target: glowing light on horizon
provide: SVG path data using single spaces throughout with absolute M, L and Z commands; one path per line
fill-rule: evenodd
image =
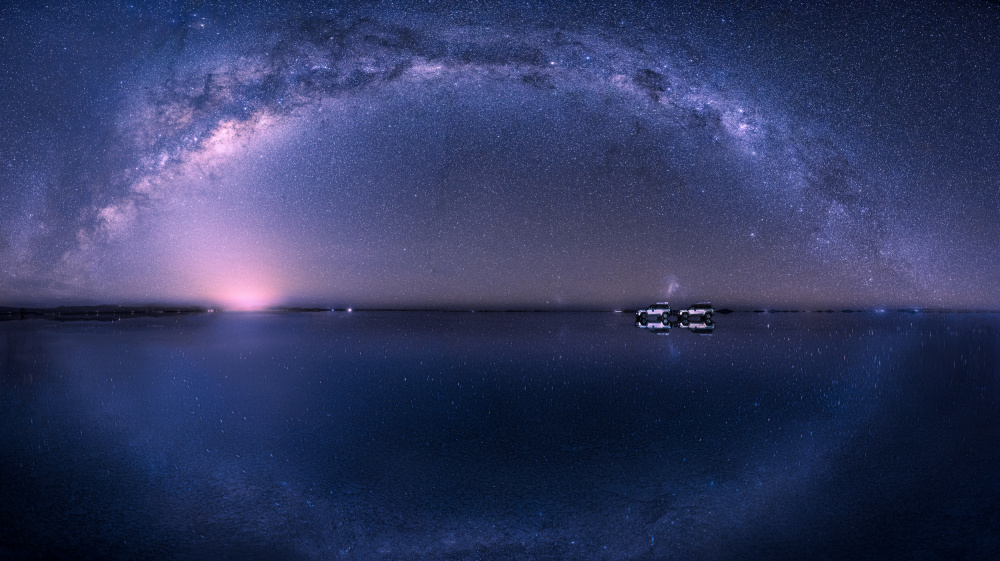
M 276 295 L 263 291 L 241 290 L 235 290 L 217 298 L 221 306 L 224 311 L 259 311 L 267 309 L 276 305 L 277 301 Z

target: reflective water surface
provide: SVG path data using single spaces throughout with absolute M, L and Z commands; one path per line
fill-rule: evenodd
M 0 323 L 0 558 L 333 559 L 987 559 L 1000 557 L 1000 318 L 990 314 L 734 314 L 718 317 L 712 334 L 635 328 L 630 314 L 370 313 L 220 314 L 98 322 L 9 321 Z

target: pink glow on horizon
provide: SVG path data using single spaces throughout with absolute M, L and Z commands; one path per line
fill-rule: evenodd
M 235 290 L 215 298 L 219 303 L 221 308 L 225 311 L 258 311 L 267 309 L 276 305 L 278 299 L 275 295 L 265 291 L 241 290 Z

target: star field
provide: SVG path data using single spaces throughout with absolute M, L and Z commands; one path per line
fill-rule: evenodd
M 183 301 L 239 308 L 283 304 L 467 308 L 605 308 L 634 306 L 660 299 L 709 299 L 728 304 L 966 307 L 998 307 L 1000 118 L 997 111 L 999 12 L 991 3 L 878 9 L 832 3 L 761 5 L 725 2 L 680 4 L 404 3 L 345 6 L 319 2 L 305 7 L 275 4 L 23 5 L 0 9 L 0 105 L 5 122 L 0 133 L 0 300 L 6 303 Z

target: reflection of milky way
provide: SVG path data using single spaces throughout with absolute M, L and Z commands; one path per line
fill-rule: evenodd
M 871 165 L 817 119 L 800 117 L 772 86 L 757 90 L 743 75 L 668 34 L 611 30 L 601 26 L 547 27 L 508 23 L 473 24 L 457 18 L 372 11 L 363 15 L 296 17 L 240 38 L 214 41 L 199 36 L 212 21 L 198 16 L 174 47 L 158 49 L 127 84 L 105 136 L 89 154 L 99 163 L 86 177 L 87 201 L 59 212 L 63 225 L 56 231 L 45 228 L 46 213 L 34 213 L 2 228 L 3 275 L 11 297 L 235 299 L 235 294 L 257 294 L 256 300 L 354 302 L 376 305 L 499 305 L 566 306 L 631 304 L 668 293 L 682 298 L 718 295 L 737 301 L 951 304 L 973 303 L 952 269 L 967 256 L 948 256 L 959 230 L 930 234 L 894 204 L 905 191 L 888 164 Z M 23 210 L 44 207 L 46 194 L 19 198 Z
M 90 464 L 100 483 L 109 468 L 125 486 L 86 509 L 125 517 L 140 552 L 168 535 L 176 544 L 286 544 L 304 558 L 407 558 L 507 558 L 553 551 L 573 559 L 800 558 L 805 550 L 860 551 L 883 544 L 908 551 L 925 544 L 975 546 L 964 540 L 989 535 L 990 490 L 979 479 L 996 472 L 990 360 L 995 321 L 984 315 L 732 314 L 711 338 L 679 333 L 661 337 L 638 331 L 623 317 L 607 314 L 362 314 L 189 316 L 174 323 L 107 324 L 73 333 L 47 325 L 33 352 L 17 354 L 12 364 L 29 369 L 36 359 L 52 374 L 37 379 L 38 407 L 57 420 L 11 438 L 27 456 L 58 458 L 65 448 L 35 449 L 59 420 L 93 452 L 79 461 L 45 464 L 85 482 Z M 95 518 L 77 517 L 69 527 L 86 528 Z M 930 410 L 949 422 L 921 423 Z M 15 417 L 27 425 L 30 410 L 16 408 Z

